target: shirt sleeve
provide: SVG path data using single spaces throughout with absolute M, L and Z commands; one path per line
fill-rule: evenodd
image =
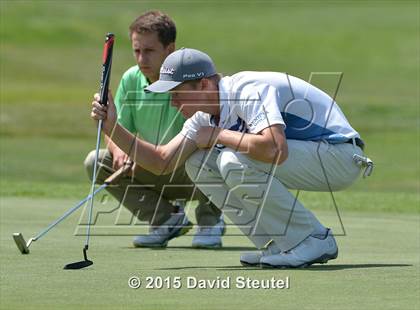
M 210 126 L 210 119 L 209 114 L 201 112 L 196 112 L 192 117 L 186 120 L 181 131 L 182 135 L 190 140 L 196 141 L 194 140 L 196 140 L 197 133 L 200 128 L 204 126 Z
M 135 128 L 132 115 L 131 110 L 127 96 L 127 91 L 128 89 L 130 76 L 126 72 L 123 76 L 120 82 L 114 99 L 114 103 L 116 107 L 118 117 L 117 120 L 118 123 L 129 131 L 131 132 L 135 132 Z
M 238 101 L 240 104 L 236 106 L 238 115 L 246 122 L 249 132 L 255 134 L 259 133 L 264 129 L 274 125 L 279 124 L 285 127 L 285 123 L 280 111 L 280 95 L 275 87 L 267 84 L 253 84 L 255 83 L 244 86 L 238 94 L 239 96 Z

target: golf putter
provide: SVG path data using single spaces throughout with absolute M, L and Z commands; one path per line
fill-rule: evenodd
M 40 239 L 52 229 L 60 223 L 77 210 L 93 197 L 104 189 L 111 184 L 117 181 L 131 169 L 133 162 L 126 162 L 123 166 L 106 179 L 102 185 L 98 188 L 97 188 L 93 194 L 93 196 L 90 194 L 82 200 L 75 206 L 66 211 L 63 215 L 53 222 L 46 228 L 40 232 L 34 237 L 31 238 L 26 242 L 21 232 L 13 233 L 13 238 L 19 250 L 23 254 L 30 254 L 29 248 L 32 243 Z
M 105 42 L 103 52 L 103 60 L 101 80 L 100 89 L 100 103 L 103 105 L 107 105 L 108 99 L 108 91 L 110 79 L 112 60 L 112 54 L 114 42 L 114 34 L 110 33 L 106 34 Z M 87 253 L 89 247 L 90 231 L 94 199 L 90 199 L 89 215 L 87 229 L 87 236 L 84 248 L 83 249 L 83 254 L 84 260 L 77 262 L 68 264 L 64 266 L 64 269 L 79 269 L 84 268 L 93 264 L 92 260 L 88 260 Z M 94 166 L 93 173 L 91 191 L 92 197 L 95 189 L 97 167 L 99 150 L 101 138 L 102 120 L 99 120 L 97 130 L 97 135 Z

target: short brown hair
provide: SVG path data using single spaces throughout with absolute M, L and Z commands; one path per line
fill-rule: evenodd
M 176 38 L 176 27 L 174 22 L 169 16 L 164 13 L 160 11 L 149 11 L 136 18 L 129 28 L 130 39 L 135 31 L 136 33 L 153 32 L 157 32 L 159 40 L 165 47 L 171 43 L 175 42 Z

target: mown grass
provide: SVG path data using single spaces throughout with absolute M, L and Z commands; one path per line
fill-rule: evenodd
M 100 309 L 138 308 L 153 309 L 252 309 L 258 307 L 264 309 L 318 309 L 322 308 L 341 309 L 414 309 L 418 308 L 419 272 L 419 216 L 415 214 L 400 214 L 357 212 L 350 210 L 341 213 L 347 234 L 341 234 L 335 213 L 327 211 L 317 211 L 320 219 L 335 230 L 340 248 L 339 258 L 327 264 L 299 270 L 263 270 L 256 268 L 241 268 L 239 262 L 240 252 L 253 250 L 251 243 L 245 237 L 240 236 L 237 228 L 229 226 L 224 241 L 224 248 L 220 250 L 195 250 L 191 248 L 192 234 L 173 240 L 167 250 L 135 249 L 130 246 L 132 237 L 125 234 L 140 231 L 141 227 L 113 226 L 113 235 L 92 236 L 88 255 L 95 263 L 87 269 L 76 271 L 62 271 L 64 264 L 82 259 L 83 236 L 73 237 L 80 215 L 80 211 L 44 237 L 30 246 L 31 254 L 23 256 L 19 253 L 11 237 L 12 232 L 20 231 L 28 239 L 76 202 L 71 199 L 3 198 L 1 212 L 1 252 L 1 295 L 0 308 L 5 309 Z M 189 276 L 211 280 L 221 278 L 242 276 L 254 279 L 290 278 L 290 290 L 228 289 L 186 289 L 186 281 Z M 182 277 L 183 289 L 145 289 L 145 276 Z M 143 281 L 143 285 L 139 290 L 130 289 L 127 284 L 130 276 L 139 276 Z M 393 204 L 391 199 L 385 200 L 381 195 L 372 195 L 370 202 L 380 204 Z M 97 227 L 113 220 L 109 215 L 101 218 L 92 229 L 92 233 L 98 232 Z M 103 207 L 100 203 L 96 203 L 97 212 Z M 86 232 L 83 225 L 80 232 Z
M 85 181 L 81 164 L 86 153 L 93 147 L 95 131 L 88 115 L 91 97 L 98 87 L 101 49 L 104 32 L 113 31 L 117 35 L 111 87 L 115 90 L 121 75 L 133 63 L 127 33 L 128 23 L 143 10 L 153 7 L 163 9 L 173 16 L 178 26 L 178 46 L 190 46 L 205 50 L 213 57 L 220 71 L 227 74 L 243 70 L 278 70 L 309 79 L 311 72 L 344 72 L 337 100 L 353 125 L 361 134 L 367 145 L 367 153 L 378 164 L 374 176 L 355 189 L 367 188 L 382 191 L 417 191 L 419 184 L 419 151 L 416 142 L 419 138 L 418 71 L 418 6 L 413 2 L 333 3 L 329 5 L 307 2 L 295 4 L 287 2 L 265 2 L 263 6 L 251 2 L 235 3 L 202 3 L 194 5 L 182 1 L 174 4 L 142 2 L 138 4 L 106 2 L 19 2 L 3 1 L 1 24 L 1 117 L 0 139 L 2 156 L 1 175 L 11 183 L 1 192 L 12 195 L 18 190 L 12 185 L 26 175 L 25 182 L 38 182 L 41 173 L 45 176 L 44 181 L 54 186 L 59 182 L 69 182 L 68 191 L 77 195 L 80 183 Z M 337 85 L 337 76 L 314 75 L 312 81 L 332 95 Z

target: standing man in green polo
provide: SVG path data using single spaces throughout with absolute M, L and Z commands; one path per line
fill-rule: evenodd
M 149 11 L 137 18 L 129 27 L 129 31 L 133 52 L 137 65 L 132 67 L 125 72 L 120 82 L 115 98 L 115 103 L 118 114 L 118 123 L 134 134 L 141 133 L 141 138 L 156 145 L 167 143 L 181 131 L 185 119 L 176 109 L 170 105 L 170 96 L 167 92 L 163 94 L 147 93 L 143 90 L 149 85 L 159 79 L 160 68 L 165 58 L 175 50 L 176 28 L 174 23 L 169 16 L 158 11 Z M 196 213 L 198 228 L 193 240 L 193 247 L 204 248 L 216 248 L 222 246 L 221 237 L 224 231 L 224 223 L 219 209 L 207 201 L 206 197 L 196 189 L 186 174 L 183 166 L 170 175 L 155 175 L 148 171 L 136 166 L 131 176 L 122 179 L 117 187 L 109 187 L 108 191 L 140 220 L 149 222 L 151 229 L 148 235 L 137 236 L 133 242 L 136 247 L 165 247 L 169 240 L 184 234 L 192 227 L 183 209 L 174 205 L 174 201 L 195 199 L 199 201 Z M 99 157 L 100 166 L 97 182 L 101 183 L 111 174 L 122 166 L 129 157 L 106 135 L 107 149 L 101 150 Z M 85 159 L 85 166 L 90 177 L 94 164 L 94 150 Z

